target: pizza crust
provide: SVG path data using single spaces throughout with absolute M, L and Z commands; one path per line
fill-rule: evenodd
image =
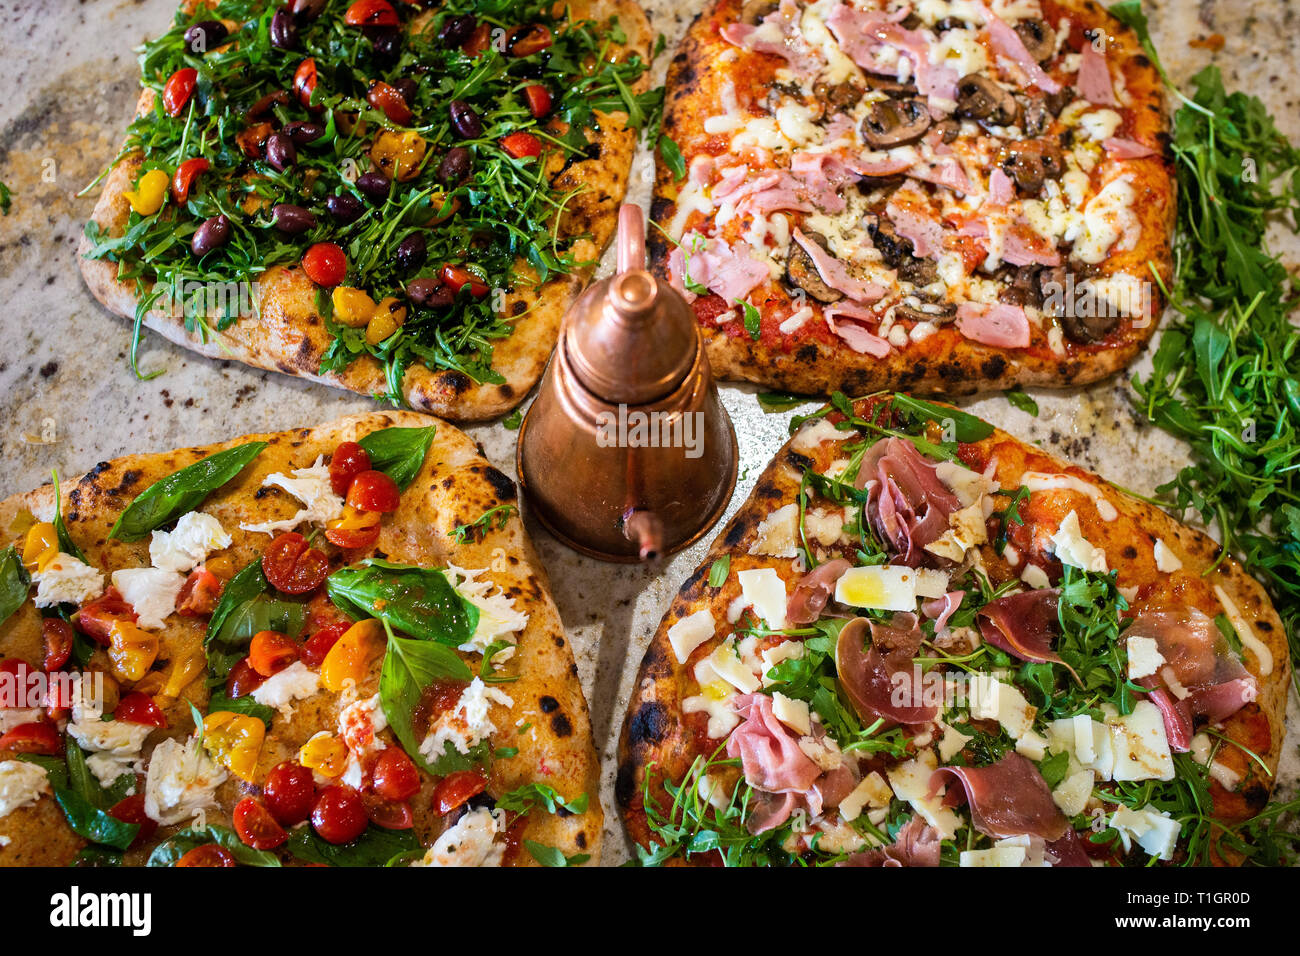
M 509 337 L 495 341 L 492 366 L 505 378 L 504 384 L 478 384 L 458 370 L 434 370 L 417 362 L 406 371 L 401 388 L 409 407 L 461 422 L 497 418 L 519 403 L 541 376 L 558 334 L 560 319 L 588 282 L 595 263 L 613 235 L 637 140 L 637 131 L 628 127 L 626 114 L 600 114 L 599 129 L 592 131 L 600 149 L 596 158 L 573 163 L 556 181 L 559 189 L 583 182 L 588 190 L 570 200 L 561 223 L 562 235 L 590 235 L 589 245 L 578 258 L 593 263 L 532 288 L 520 283 L 504 296 L 503 313 L 510 316 L 521 302 L 525 309 Z M 338 373 L 319 373 L 319 363 L 332 339 L 315 309 L 316 287 L 296 265 L 273 267 L 259 277 L 258 316 L 243 318 L 227 330 L 207 337 L 186 329 L 184 320 L 161 309 L 150 310 L 142 324 L 175 343 L 213 359 L 229 359 L 369 395 L 388 391 L 381 365 L 368 354 Z M 117 263 L 84 258 L 93 245 L 84 235 L 78 250 L 83 278 L 94 297 L 113 313 L 133 322 L 138 302 L 133 283 L 117 280 Z M 138 152 L 124 157 L 109 173 L 91 218 L 106 235 L 121 236 L 131 207 L 123 195 L 134 183 L 143 160 Z M 629 39 L 624 49 L 649 61 L 652 34 L 643 10 L 631 0 L 585 0 L 571 5 L 573 18 L 603 21 L 615 15 Z M 136 114 L 150 108 L 152 93 L 144 90 Z M 649 77 L 643 74 L 633 88 L 636 93 L 647 87 Z M 531 274 L 520 260 L 520 277 Z
M 399 510 L 387 519 L 375 550 L 400 563 L 486 571 L 480 578 L 493 581 L 529 619 L 503 672 L 519 679 L 496 686 L 514 700 L 508 719 L 497 719 L 496 747 L 518 747 L 518 756 L 493 763 L 489 787 L 497 795 L 531 782 L 550 784 L 567 800 L 588 793 L 589 805 L 585 813 L 561 817 L 538 809 L 530 813 L 523 837 L 599 862 L 604 817 L 598 796 L 599 773 L 588 712 L 573 656 L 543 569 L 517 513 L 479 542 L 456 543 L 450 532 L 494 507 L 518 501 L 514 483 L 482 457 L 473 441 L 454 427 L 416 413 L 395 411 L 353 416 L 312 428 L 244 437 L 213 445 L 116 459 L 62 483 L 64 517 L 70 533 L 96 568 L 149 566 L 148 539 L 130 544 L 107 538 L 120 511 L 151 483 L 212 453 L 255 439 L 269 445 L 236 479 L 208 497 L 201 508 L 219 519 L 235 543 L 220 556 L 229 565 L 227 576 L 252 561 L 272 537 L 238 530 L 240 523 L 290 518 L 299 506 L 287 494 L 258 492 L 266 475 L 309 466 L 341 443 L 389 426 L 438 428 L 420 473 L 403 494 Z M 0 820 L 0 831 L 13 841 L 0 849 L 0 865 L 69 863 L 83 843 L 71 833 L 53 800 L 47 797 Z M 337 728 L 338 695 L 323 691 L 295 704 L 292 719 L 276 716 L 259 758 L 257 780 L 318 732 Z M 0 657 L 15 656 L 38 663 L 41 657 L 40 614 L 29 600 L 6 624 L 0 638 Z M 171 616 L 161 632 L 160 660 L 201 652 L 206 619 Z M 166 736 L 185 737 L 191 728 L 190 699 L 203 711 L 208 695 L 201 677 L 162 707 L 172 730 L 151 734 L 146 751 Z M 7 528 L 25 511 L 47 519 L 53 510 L 53 487 L 47 486 L 0 501 L 0 527 Z M 412 802 L 417 831 L 426 845 L 438 834 L 437 818 L 430 809 L 433 787 L 428 778 Z M 246 792 L 233 778 L 217 790 L 222 812 L 208 814 L 208 822 L 229 826 L 232 807 Z M 175 828 L 163 827 L 147 848 L 130 852 L 127 862 L 139 862 Z M 376 693 L 380 661 L 375 661 L 370 678 L 358 687 L 362 697 Z M 515 862 L 531 866 L 533 857 L 521 850 Z M 479 656 L 465 657 L 477 674 Z

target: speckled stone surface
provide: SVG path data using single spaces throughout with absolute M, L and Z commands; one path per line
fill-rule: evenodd
M 134 47 L 170 24 L 174 0 L 48 0 L 44 3 L 0 1 L 0 60 L 6 80 L 0 103 L 0 179 L 13 190 L 13 209 L 0 223 L 0 414 L 0 494 L 47 482 L 52 467 L 67 475 L 79 474 L 103 459 L 315 423 L 374 407 L 364 398 L 227 362 L 202 359 L 146 333 L 141 346 L 141 369 L 161 374 L 145 383 L 135 380 L 126 362 L 131 328 L 99 307 L 83 286 L 74 258 L 75 246 L 96 194 L 77 195 L 112 158 L 136 96 Z M 617 864 L 629 855 L 611 792 L 622 712 L 643 650 L 681 581 L 699 561 L 705 542 L 654 568 L 604 564 L 575 555 L 532 520 L 529 527 L 549 570 L 554 595 L 575 649 L 604 769 L 603 801 L 608 815 L 604 863 Z M 1211 60 L 1221 65 L 1229 86 L 1264 96 L 1287 135 L 1300 140 L 1300 113 L 1295 108 L 1294 49 L 1295 4 L 1285 2 L 1147 0 L 1163 63 L 1180 83 Z M 995 397 L 967 403 L 976 414 L 1146 495 L 1185 464 L 1185 450 L 1162 433 L 1137 424 L 1126 379 L 1120 376 L 1085 390 L 1034 393 L 1041 410 L 1036 419 Z M 724 387 L 721 394 L 737 429 L 742 458 L 734 511 L 785 437 L 789 414 L 762 414 L 750 389 Z M 702 0 L 648 0 L 646 8 L 669 44 L 656 66 L 659 75 Z M 495 464 L 514 475 L 515 433 L 495 424 L 467 429 Z M 630 198 L 645 203 L 649 195 L 651 158 L 643 150 L 634 165 Z M 1283 782 L 1290 788 L 1296 776 L 1295 745 L 1284 756 Z M 1216 53 L 1201 42 L 1216 33 L 1225 39 Z M 1295 244 L 1278 246 L 1295 262 Z

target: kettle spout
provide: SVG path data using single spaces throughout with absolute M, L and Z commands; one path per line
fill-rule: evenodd
M 658 558 L 662 552 L 663 542 L 663 528 L 661 518 L 652 511 L 641 509 L 629 509 L 624 518 L 624 532 L 627 538 L 637 545 L 640 559 L 644 561 L 652 561 Z

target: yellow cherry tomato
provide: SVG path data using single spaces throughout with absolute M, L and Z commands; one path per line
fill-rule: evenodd
M 381 621 L 372 618 L 358 622 L 348 629 L 329 650 L 321 664 L 319 676 L 321 687 L 333 692 L 340 692 L 349 680 L 356 684 L 365 677 L 372 662 L 383 654 L 386 648 L 386 637 Z
M 159 653 L 159 639 L 157 635 L 144 630 L 128 620 L 115 620 L 110 628 L 109 637 L 110 643 L 107 652 L 113 674 L 120 680 L 133 682 L 141 680 L 149 671 Z
M 341 324 L 353 328 L 365 327 L 375 313 L 376 305 L 372 298 L 363 290 L 345 286 L 337 286 L 331 296 L 333 307 L 334 319 Z
M 377 135 L 370 151 L 370 158 L 375 165 L 388 176 L 404 182 L 416 177 L 427 152 L 427 142 L 414 131 L 403 131 L 385 130 Z
M 29 572 L 41 572 L 59 552 L 56 530 L 51 522 L 41 522 L 34 525 L 28 530 L 23 546 L 23 563 Z
M 143 174 L 136 183 L 136 188 L 122 193 L 133 209 L 142 216 L 153 215 L 162 207 L 169 187 L 170 177 L 163 169 L 153 169 Z
M 348 748 L 340 739 L 325 731 L 312 737 L 299 750 L 299 764 L 324 776 L 333 778 L 341 775 L 346 768 L 348 756 Z
M 203 742 L 204 748 L 214 760 L 229 769 L 234 775 L 247 782 L 254 782 L 256 767 L 265 735 L 265 726 L 261 719 L 226 711 L 215 711 L 204 717 Z

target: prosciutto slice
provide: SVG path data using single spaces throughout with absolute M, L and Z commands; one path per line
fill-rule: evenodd
M 1052 648 L 1059 633 L 1058 608 L 1060 592 L 1058 588 L 1043 588 L 1003 596 L 985 605 L 977 615 L 978 626 L 984 641 L 1020 659 L 1035 662 L 1062 662 Z
M 817 568 L 804 574 L 797 582 L 788 600 L 786 619 L 789 624 L 799 625 L 810 624 L 817 621 L 833 593 L 837 580 L 853 565 L 845 559 L 837 558 L 821 563 Z
M 1046 93 L 1059 93 L 1060 85 L 1047 74 L 1028 51 L 1020 37 L 1012 26 L 997 16 L 987 6 L 980 4 L 981 11 L 985 18 L 990 41 L 997 54 L 1013 62 L 1025 75 L 1029 82 Z
M 916 568 L 925 555 L 924 548 L 944 534 L 948 528 L 950 515 L 960 508 L 960 501 L 938 477 L 935 463 L 921 455 L 911 442 L 891 437 L 877 442 L 865 453 L 858 475 L 858 488 L 866 487 L 869 480 L 874 479 L 876 483 L 869 491 L 867 510 L 876 529 L 900 556 L 903 563 Z
M 871 303 L 881 298 L 886 292 L 885 288 L 875 283 L 858 279 L 850 274 L 844 264 L 803 233 L 800 229 L 794 228 L 793 238 L 810 257 L 823 281 L 828 285 L 856 301 L 864 303 Z
M 1054 867 L 1071 868 L 1091 867 L 1092 863 L 1085 850 L 1077 832 L 1070 826 L 1061 838 L 1046 844 L 1046 851 L 1055 858 Z
M 1069 821 L 1053 801 L 1050 789 L 1034 764 L 1018 753 L 1010 752 L 994 764 L 983 767 L 940 767 L 931 775 L 930 790 L 935 793 L 950 775 L 961 783 L 974 827 L 981 832 L 996 839 L 1022 835 L 1038 836 L 1049 842 L 1060 840 L 1070 828 Z M 961 799 L 962 791 L 952 788 L 945 800 Z
M 821 769 L 799 749 L 797 740 L 772 712 L 772 699 L 766 694 L 739 695 L 731 704 L 743 721 L 729 736 L 726 747 L 729 758 L 740 758 L 746 782 L 756 789 L 772 793 L 805 793 L 821 774 Z
M 838 865 L 849 867 L 936 867 L 940 865 L 941 845 L 940 833 L 918 817 L 914 817 L 900 829 L 891 845 L 852 855 Z
M 1112 137 L 1103 141 L 1103 147 L 1110 157 L 1118 159 L 1129 159 L 1144 158 L 1156 155 L 1155 151 L 1141 143 L 1130 139 Z
M 793 793 L 775 794 L 754 790 L 748 806 L 748 812 L 745 822 L 748 832 L 755 835 L 774 829 L 784 824 L 800 803 L 798 795 Z
M 943 597 L 928 600 L 922 603 L 922 612 L 926 617 L 935 620 L 935 635 L 941 634 L 946 628 L 948 620 L 953 613 L 959 608 L 966 592 L 962 590 L 947 592 Z
M 860 717 L 868 722 L 881 717 L 892 724 L 922 724 L 933 720 L 938 714 L 938 706 L 926 706 L 920 700 L 921 690 L 913 685 L 912 662 L 923 638 L 914 614 L 897 614 L 892 625 L 884 625 L 859 618 L 852 620 L 841 630 L 836 647 L 836 668 L 841 685 Z M 871 646 L 863 648 L 869 630 L 871 638 Z
M 1030 329 L 1028 317 L 1022 307 L 1004 303 L 989 305 L 968 301 L 961 304 L 958 308 L 956 324 L 958 329 L 965 337 L 983 344 L 1005 348 L 1027 348 L 1030 343 Z
M 1111 107 L 1119 105 L 1114 93 L 1112 80 L 1104 54 L 1100 52 L 1085 37 L 1078 73 L 1078 86 L 1080 95 L 1094 105 Z
M 1193 716 L 1187 700 L 1178 700 L 1167 690 L 1159 686 L 1157 679 L 1153 676 L 1139 680 L 1142 685 L 1150 688 L 1148 696 L 1161 712 L 1166 730 L 1166 736 L 1171 750 L 1177 752 L 1189 752 L 1194 730 Z

